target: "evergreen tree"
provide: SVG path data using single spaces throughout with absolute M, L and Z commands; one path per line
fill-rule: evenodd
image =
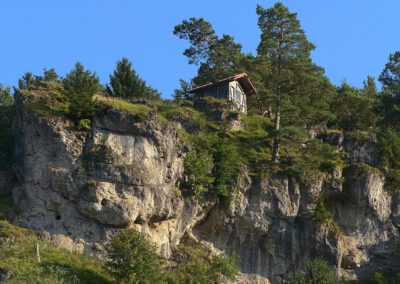
M 109 94 L 116 97 L 121 97 L 127 99 L 159 99 L 160 95 L 158 91 L 146 85 L 145 81 L 140 78 L 137 74 L 132 68 L 132 64 L 127 58 L 123 58 L 117 62 L 116 68 L 113 74 L 114 75 L 110 75 L 110 85 L 107 89 Z
M 190 45 L 183 53 L 188 59 L 189 64 L 199 66 L 198 74 L 192 81 L 193 85 L 197 86 L 217 81 L 235 74 L 239 72 L 243 55 L 241 51 L 242 46 L 234 41 L 234 37 L 224 34 L 221 39 L 216 35 L 212 25 L 202 18 L 190 18 L 189 20 L 185 20 L 180 24 L 175 27 L 173 33 L 181 39 L 188 40 Z
M 386 126 L 394 128 L 400 131 L 400 50 L 389 56 L 389 62 L 386 64 L 384 69 L 379 77 L 379 81 L 381 82 L 383 88 L 379 103 L 377 108 L 382 117 L 382 123 Z
M 309 53 L 316 47 L 308 41 L 304 32 L 301 28 L 296 13 L 292 13 L 281 3 L 276 3 L 272 8 L 266 9 L 257 5 L 258 25 L 261 31 L 261 40 L 257 49 L 259 60 L 268 63 L 268 73 L 260 76 L 265 89 L 264 94 L 269 97 L 264 102 L 273 101 L 272 106 L 264 106 L 272 109 L 273 114 L 275 134 L 272 155 L 272 162 L 278 162 L 281 139 L 281 133 L 282 121 L 286 125 L 294 124 L 306 126 L 325 122 L 331 115 L 328 109 L 328 98 L 327 94 L 331 92 L 331 87 L 329 82 L 323 74 L 323 69 L 312 63 Z
M 35 80 L 35 77 L 32 72 L 26 72 L 18 82 L 19 88 L 20 89 L 27 89 L 31 86 L 32 86 Z
M 374 99 L 377 98 L 378 94 L 379 94 L 376 86 L 375 79 L 375 78 L 371 76 L 367 76 L 367 81 L 366 79 L 363 83 L 362 95 L 366 97 Z
M 49 70 L 45 69 L 44 70 L 44 78 L 43 76 L 44 81 L 53 82 L 58 80 L 58 75 L 54 68 L 50 68 Z
M 0 82 L 0 106 L 4 106 L 7 107 L 11 106 L 14 102 L 10 92 L 10 88 L 8 87 L 4 87 Z
M 74 120 L 77 120 L 85 118 L 91 118 L 95 114 L 96 108 L 95 103 L 93 100 L 93 95 L 101 90 L 101 86 L 99 82 L 99 79 L 95 73 L 91 73 L 89 70 L 85 70 L 84 66 L 81 63 L 77 62 L 74 68 L 71 72 L 67 74 L 65 78 L 62 82 L 67 96 L 70 104 L 69 109 L 71 115 Z
M 340 129 L 346 131 L 367 130 L 374 125 L 376 121 L 376 117 L 373 111 L 373 105 L 374 101 L 372 97 L 367 96 L 364 92 L 366 89 L 361 90 L 350 86 L 347 82 L 343 82 L 337 90 L 337 95 L 332 103 L 332 108 L 336 115 L 336 119 L 335 126 Z
M 180 84 L 180 88 L 174 90 L 173 98 L 175 102 L 179 103 L 183 100 L 187 100 L 191 99 L 191 94 L 188 92 L 191 88 L 191 84 L 182 79 L 179 80 Z

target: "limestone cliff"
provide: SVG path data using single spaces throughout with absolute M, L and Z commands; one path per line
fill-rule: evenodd
M 76 131 L 71 124 L 60 118 L 47 118 L 38 116 L 24 106 L 22 98 L 17 96 L 17 112 L 14 124 L 14 133 L 16 140 L 16 162 L 15 170 L 19 183 L 12 193 L 18 210 L 16 221 L 25 226 L 41 231 L 55 242 L 71 249 L 99 253 L 108 237 L 120 228 L 135 227 L 154 242 L 165 257 L 172 257 L 173 251 L 183 236 L 199 241 L 212 251 L 220 251 L 239 254 L 243 271 L 253 275 L 240 282 L 280 283 L 292 273 L 303 268 L 307 260 L 321 255 L 337 266 L 339 276 L 349 279 L 356 279 L 378 269 L 395 269 L 393 260 L 400 222 L 400 198 L 388 193 L 385 187 L 385 176 L 368 166 L 351 166 L 328 175 L 322 175 L 305 184 L 283 175 L 275 174 L 256 180 L 251 178 L 243 167 L 239 192 L 229 201 L 221 202 L 214 198 L 196 198 L 182 191 L 179 184 L 183 176 L 183 160 L 188 148 L 181 140 L 174 127 L 158 119 L 154 112 L 142 122 L 123 112 L 108 110 L 94 120 L 91 129 L 85 132 Z M 372 163 L 377 160 L 373 144 L 360 146 L 339 138 L 338 147 L 346 148 L 350 158 L 359 163 Z M 322 196 L 328 208 L 334 215 L 335 224 L 323 224 L 314 220 L 314 209 Z

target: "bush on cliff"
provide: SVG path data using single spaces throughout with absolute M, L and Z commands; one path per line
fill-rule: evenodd
M 335 270 L 328 262 L 321 258 L 317 258 L 307 263 L 305 271 L 293 276 L 289 282 L 291 284 L 334 284 L 338 283 Z
M 164 277 L 162 269 L 163 263 L 161 258 L 157 253 L 155 247 L 153 246 L 134 229 L 125 229 L 112 238 L 106 248 L 107 259 L 106 266 L 110 273 L 120 283 L 146 283 L 151 284 L 162 283 Z

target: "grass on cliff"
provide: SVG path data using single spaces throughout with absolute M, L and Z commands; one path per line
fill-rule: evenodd
M 93 97 L 97 101 L 105 105 L 114 109 L 127 112 L 134 117 L 140 121 L 142 121 L 146 119 L 151 109 L 149 106 L 143 104 L 139 104 L 131 103 L 125 100 L 119 98 L 109 97 L 98 95 L 97 95 Z
M 49 117 L 59 117 L 68 118 L 68 113 L 69 103 L 66 96 L 64 94 L 64 90 L 62 84 L 59 82 L 51 82 L 41 81 L 36 84 L 28 89 L 23 89 L 18 91 L 24 96 L 26 101 L 25 103 L 26 107 L 39 115 Z
M 35 233 L 27 229 L 21 228 L 12 224 L 5 220 L 0 220 L 0 268 L 3 272 L 8 271 L 12 275 L 8 283 L 93 283 L 111 283 L 111 277 L 107 274 L 100 261 L 92 257 L 83 254 L 71 252 L 64 249 L 58 248 L 50 243 L 39 239 Z M 39 244 L 41 261 L 39 264 L 35 257 L 35 247 L 37 242 Z

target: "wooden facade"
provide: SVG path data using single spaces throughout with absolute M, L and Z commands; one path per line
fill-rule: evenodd
M 212 97 L 220 99 L 226 99 L 235 103 L 238 109 L 243 113 L 247 113 L 247 97 L 257 92 L 254 87 L 250 81 L 245 73 L 241 73 L 233 76 L 219 81 L 214 83 L 207 84 L 193 89 L 189 91 L 199 97 Z

